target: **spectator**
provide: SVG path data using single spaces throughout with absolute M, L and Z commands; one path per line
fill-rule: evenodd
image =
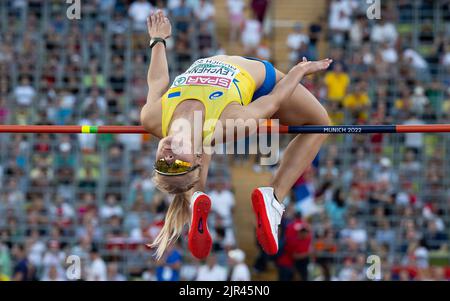
M 308 36 L 303 31 L 303 25 L 300 23 L 296 23 L 294 27 L 292 32 L 288 35 L 287 40 L 287 45 L 290 50 L 289 59 L 292 66 L 297 63 L 301 57 L 306 56 L 304 57 L 309 57 L 307 51 L 310 40 Z
M 180 281 L 180 271 L 182 264 L 182 254 L 180 249 L 179 242 L 177 242 L 174 247 L 170 248 L 172 249 L 165 252 L 167 253 L 166 258 L 161 259 L 156 271 L 157 281 Z
M 396 43 L 398 36 L 397 30 L 395 25 L 391 22 L 390 22 L 385 18 L 380 18 L 377 22 L 373 27 L 371 33 L 371 41 L 373 42 L 383 44 L 381 43 L 386 43 L 390 46 L 392 46 Z
M 6 281 L 10 280 L 12 275 L 11 264 L 11 258 L 10 254 L 9 249 L 6 244 L 0 241 L 0 281 Z
M 423 133 L 408 133 L 406 134 L 405 135 L 405 146 L 410 149 L 414 150 L 416 153 L 420 153 L 422 150 L 424 142 L 424 137 Z M 414 112 L 410 114 L 408 119 L 402 123 L 406 125 L 411 124 L 415 124 L 417 125 L 424 124 L 424 122 L 425 121 L 421 120 Z
M 123 210 L 121 206 L 117 203 L 117 198 L 115 194 L 109 194 L 106 198 L 106 203 L 100 209 L 100 217 L 104 219 L 108 219 L 113 216 L 117 216 L 121 217 L 123 214 Z
M 324 80 L 327 87 L 327 99 L 330 101 L 341 102 L 347 93 L 348 88 L 350 83 L 350 79 L 348 74 L 344 71 L 343 66 L 340 62 L 336 62 L 332 71 L 328 71 L 325 76 Z
M 115 262 L 111 262 L 107 264 L 107 281 L 126 281 L 126 277 L 120 273 L 119 272 L 119 267 L 117 263 Z
M 234 281 L 250 281 L 251 277 L 250 272 L 248 267 L 245 263 L 245 254 L 242 250 L 238 249 L 235 249 L 228 252 L 229 259 L 232 267 L 231 272 L 229 279 L 229 280 Z
M 17 244 L 13 246 L 12 250 L 12 254 L 14 258 L 15 262 L 15 264 L 11 280 L 16 281 L 26 281 L 31 280 L 33 276 L 32 273 L 31 268 L 26 255 L 26 251 L 23 245 Z
M 354 7 L 352 1 L 344 0 L 332 0 L 330 5 L 329 20 L 329 27 L 331 31 L 332 39 L 333 42 L 338 45 L 342 45 L 347 38 L 346 36 L 351 28 L 352 23 L 351 19 L 353 12 Z
M 36 95 L 36 92 L 31 83 L 29 78 L 24 76 L 20 81 L 20 85 L 17 86 L 14 90 L 14 96 L 16 101 L 19 106 L 27 107 L 31 105 L 33 100 Z
M 332 199 L 325 202 L 325 207 L 327 214 L 330 218 L 332 225 L 338 229 L 343 228 L 346 214 L 347 212 L 347 208 L 345 200 L 345 195 L 341 188 L 338 188 L 334 191 Z
M 215 15 L 215 9 L 214 5 L 209 1 L 211 0 L 199 0 L 199 4 L 195 10 L 194 11 L 194 15 L 201 23 L 205 23 L 209 31 L 213 31 L 213 22 Z
M 157 281 L 157 279 L 155 275 L 155 269 L 153 265 L 154 264 L 149 263 L 147 266 L 147 269 L 143 272 L 142 276 L 142 280 L 147 281 Z
M 243 28 L 241 37 L 241 41 L 244 47 L 244 51 L 246 55 L 255 55 L 257 47 L 259 46 L 262 36 L 262 27 L 260 22 L 253 16 L 252 18 L 245 20 Z
M 367 110 L 371 103 L 367 92 L 367 88 L 365 82 L 361 82 L 356 84 L 352 90 L 348 95 L 344 97 L 343 102 L 343 107 L 349 111 L 352 115 L 355 120 L 361 122 L 366 122 L 368 119 Z
M 246 5 L 244 0 L 227 0 L 227 5 L 229 16 L 230 23 L 229 40 L 230 42 L 234 42 L 238 40 L 240 37 L 240 30 L 242 27 L 244 23 L 244 11 L 245 5 Z
M 209 256 L 206 260 L 205 264 L 199 267 L 197 276 L 196 281 L 225 281 L 227 278 L 227 272 L 225 268 L 217 264 L 217 259 L 216 254 L 213 253 L 209 255 Z
M 442 231 L 438 230 L 437 224 L 435 220 L 432 220 L 428 222 L 427 226 L 427 230 L 424 237 L 425 245 L 429 250 L 440 250 L 446 247 L 447 245 L 447 235 Z
M 172 9 L 171 13 L 176 30 L 181 32 L 182 33 L 186 33 L 189 31 L 191 24 L 191 20 L 193 16 L 193 12 L 191 7 L 190 7 L 186 4 L 186 0 L 180 0 L 180 4 Z
M 90 262 L 87 268 L 87 280 L 90 281 L 107 281 L 107 268 L 106 264 L 100 255 L 98 248 L 95 246 L 93 246 L 90 251 Z
M 340 231 L 340 236 L 350 249 L 353 250 L 362 249 L 367 241 L 367 231 L 363 228 L 358 226 L 358 220 L 354 217 L 349 217 L 347 227 Z
M 132 18 L 133 22 L 133 28 L 138 31 L 142 31 L 146 30 L 146 21 L 147 17 L 151 14 L 153 10 L 153 6 L 146 0 L 135 0 L 130 6 L 128 12 L 129 16 Z
M 212 205 L 212 210 L 222 218 L 225 227 L 231 226 L 233 222 L 233 211 L 235 204 L 235 199 L 233 194 L 230 190 L 226 188 L 225 179 L 219 179 L 215 184 L 212 191 L 209 194 L 212 200 L 213 200 Z
M 66 256 L 65 252 L 60 249 L 60 245 L 58 241 L 54 240 L 53 240 L 49 242 L 48 250 L 44 253 L 42 260 L 42 263 L 43 267 L 47 273 L 47 275 L 51 275 L 49 271 L 52 267 L 57 269 L 57 273 L 62 277 L 63 273 L 64 274 L 63 270 L 63 266 L 65 263 Z M 45 271 L 44 274 L 46 274 Z
M 255 14 L 257 20 L 262 24 L 264 23 L 265 18 L 267 9 L 269 5 L 270 1 L 268 0 L 252 0 L 250 5 L 254 14 Z

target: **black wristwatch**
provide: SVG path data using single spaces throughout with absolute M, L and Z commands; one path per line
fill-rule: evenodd
M 166 47 L 166 43 L 165 39 L 157 37 L 153 38 L 151 38 L 150 43 L 150 48 L 152 49 L 158 42 L 162 42 L 164 45 L 164 47 Z

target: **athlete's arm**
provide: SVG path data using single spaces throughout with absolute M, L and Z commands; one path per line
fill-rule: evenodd
M 165 92 L 170 82 L 168 65 L 164 43 L 159 42 L 152 48 L 151 57 L 147 78 L 149 89 L 147 100 L 147 102 L 152 102 L 160 99 Z M 160 38 L 167 39 L 171 34 L 171 23 L 161 10 L 159 10 L 147 18 L 147 25 L 150 38 Z
M 147 131 L 156 136 L 160 136 L 161 134 L 159 129 L 160 125 L 160 117 L 159 119 L 160 109 L 156 108 L 157 102 L 161 99 L 169 84 L 169 73 L 165 47 L 162 42 L 159 42 L 152 48 L 150 64 L 148 71 L 147 78 L 148 87 L 149 87 L 146 104 L 143 107 L 140 114 L 141 123 Z M 170 22 L 161 11 L 158 11 L 147 18 L 147 27 L 150 38 L 168 38 L 171 34 L 171 26 Z

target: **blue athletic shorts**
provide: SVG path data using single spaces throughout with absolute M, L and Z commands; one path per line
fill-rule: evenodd
M 264 96 L 268 94 L 272 91 L 276 84 L 276 72 L 274 67 L 270 62 L 256 58 L 250 57 L 244 57 L 247 59 L 258 61 L 262 62 L 264 64 L 266 73 L 264 82 L 263 83 L 255 92 L 253 96 L 252 101 L 262 96 Z

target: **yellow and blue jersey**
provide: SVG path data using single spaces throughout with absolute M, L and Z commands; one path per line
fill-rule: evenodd
M 177 106 L 186 99 L 195 99 L 202 102 L 205 109 L 205 113 L 203 129 L 203 138 L 205 144 L 209 144 L 215 129 L 216 124 L 225 108 L 232 102 L 236 102 L 244 106 L 248 105 L 255 98 L 269 93 L 275 85 L 275 70 L 269 62 L 263 61 L 266 68 L 266 77 L 262 86 L 255 93 L 256 87 L 256 83 L 252 76 L 246 70 L 239 66 L 226 62 L 219 61 L 208 58 L 196 60 L 183 74 L 176 77 L 168 91 L 162 96 L 162 133 L 164 137 L 168 135 L 168 128 L 174 112 Z

